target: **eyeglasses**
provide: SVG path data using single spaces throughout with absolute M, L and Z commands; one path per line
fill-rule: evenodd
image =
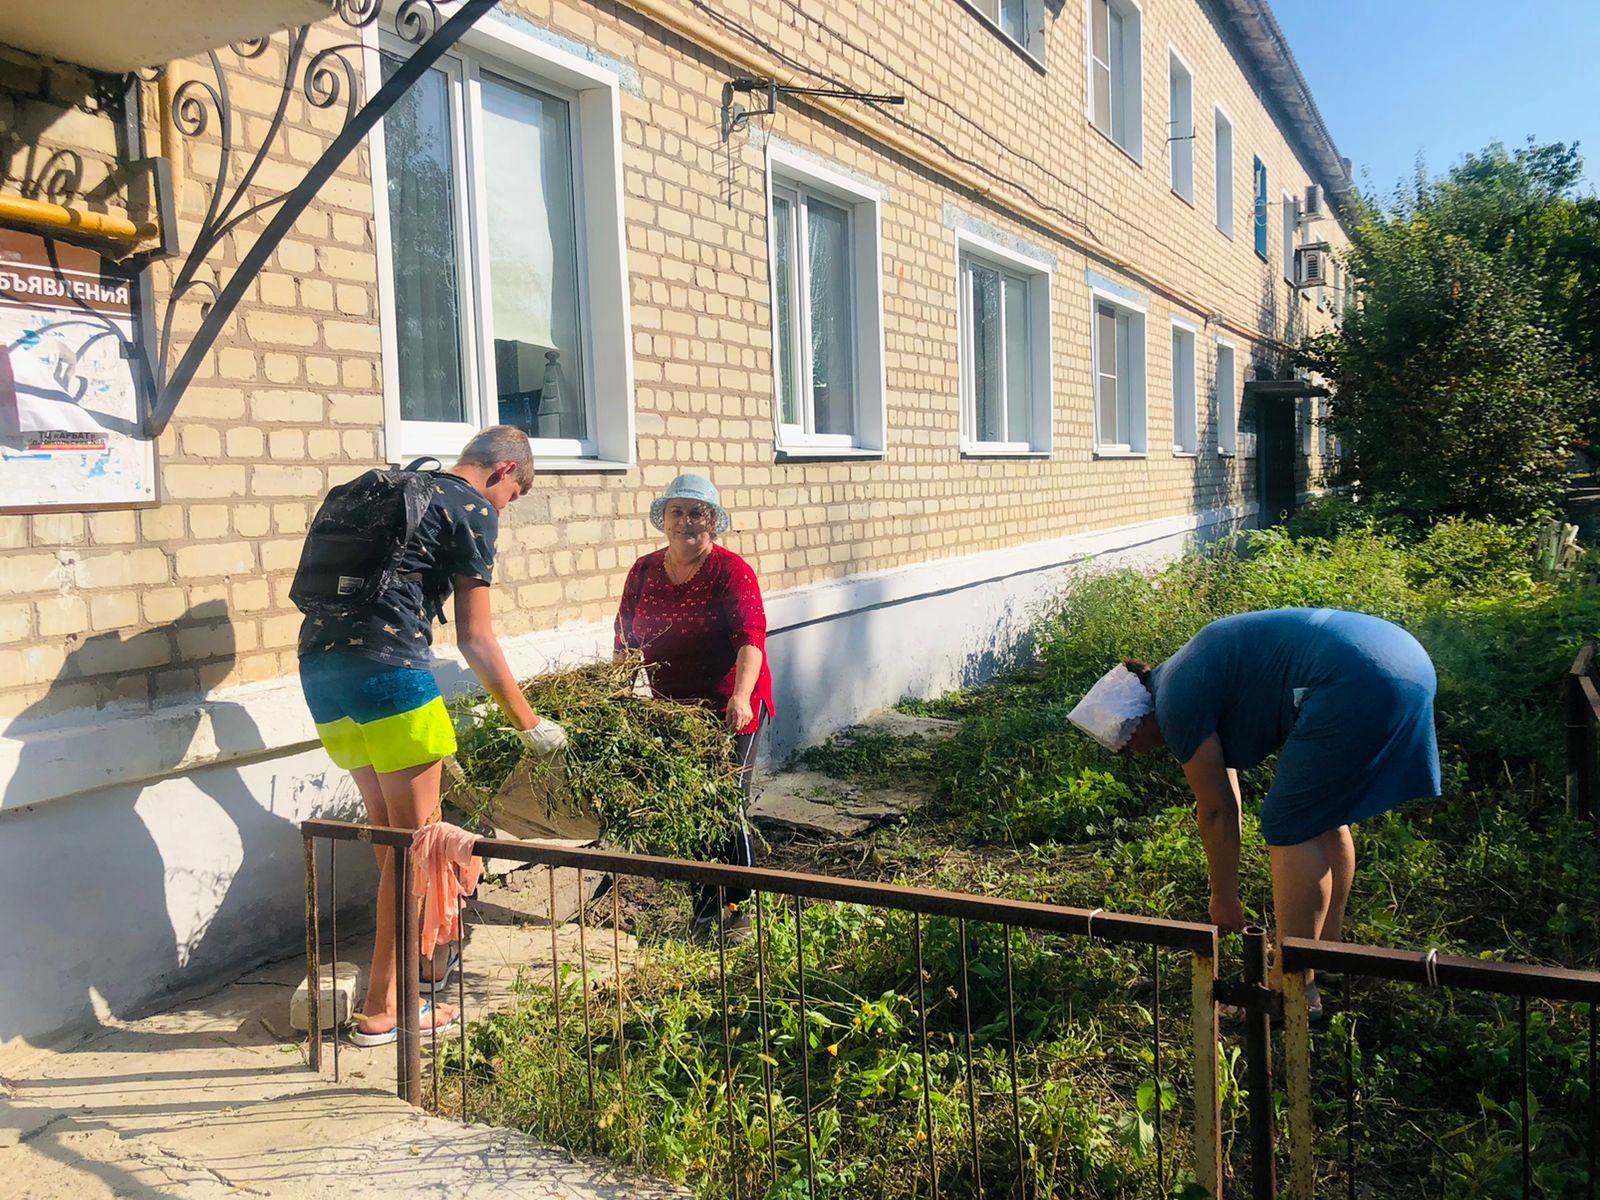
M 712 523 L 715 519 L 715 512 L 708 507 L 702 506 L 694 506 L 686 507 L 674 504 L 667 507 L 666 512 L 667 518 L 680 520 L 688 524 L 700 525 Z

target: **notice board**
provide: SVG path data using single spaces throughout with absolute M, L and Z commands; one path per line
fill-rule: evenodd
M 142 434 L 143 403 L 136 364 L 137 342 L 131 278 L 92 250 L 16 230 L 0 228 L 0 512 L 117 508 L 156 502 L 155 444 Z

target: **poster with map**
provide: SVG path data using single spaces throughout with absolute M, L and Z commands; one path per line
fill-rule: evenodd
M 0 229 L 0 512 L 125 507 L 156 501 L 155 445 L 141 434 L 141 404 L 131 352 L 135 342 L 131 281 L 93 251 L 15 230 Z

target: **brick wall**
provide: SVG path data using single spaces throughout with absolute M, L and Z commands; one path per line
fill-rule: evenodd
M 609 618 L 627 565 L 659 541 L 645 519 L 653 493 L 682 468 L 708 472 L 736 517 L 727 544 L 753 561 L 767 591 L 1245 501 L 1251 495 L 1251 460 L 1172 456 L 1167 316 L 1226 318 L 1282 339 L 1329 320 L 1281 281 L 1279 193 L 1301 193 L 1312 178 L 1202 3 L 1144 6 L 1144 165 L 1137 164 L 1088 125 L 1082 5 L 1047 16 L 1046 68 L 1041 72 L 955 0 L 719 1 L 723 33 L 788 55 L 796 82 L 906 93 L 906 108 L 861 119 L 897 123 L 915 142 L 991 175 L 1008 195 L 1032 197 L 1013 210 L 984 201 L 850 126 L 791 103 L 724 154 L 718 130 L 721 83 L 737 70 L 620 4 L 504 0 L 519 19 L 637 70 L 640 88 L 621 97 L 638 466 L 624 474 L 550 473 L 507 515 L 494 593 L 498 627 L 508 635 Z M 292 673 L 298 617 L 285 595 L 306 524 L 325 489 L 386 458 L 372 191 L 365 149 L 352 156 L 284 241 L 217 343 L 159 446 L 161 505 L 143 511 L 0 517 L 0 719 L 117 704 L 154 705 Z M 775 462 L 762 135 L 767 132 L 873 181 L 888 194 L 881 213 L 889 445 L 881 459 L 849 462 Z M 1054 453 L 1045 461 L 961 457 L 954 252 L 946 205 L 1055 255 L 1052 326 Z M 1147 357 L 1148 457 L 1126 461 L 1093 457 L 1088 269 L 1115 277 L 1104 257 L 1124 258 L 1202 304 L 1186 311 L 1149 286 Z M 54 68 L 0 56 L 0 117 L 8 122 L 6 191 L 17 191 L 17 155 L 65 144 L 100 147 L 101 180 L 114 160 Z M 1168 42 L 1195 71 L 1195 205 L 1170 193 L 1166 152 Z M 293 184 L 326 143 L 333 116 L 293 98 L 281 154 L 262 170 L 259 195 Z M 282 72 L 282 40 L 229 78 L 247 148 L 260 144 Z M 1235 239 L 1225 239 L 1213 225 L 1211 110 L 1220 100 L 1235 122 Z M 1272 233 L 1266 265 L 1251 247 L 1251 156 L 1268 163 Z M 186 244 L 205 205 L 217 149 L 192 146 L 183 205 Z M 1212 362 L 1209 326 L 1198 340 L 1202 405 Z M 1040 226 L 1041 214 L 1076 231 L 1069 241 Z M 1236 336 L 1241 381 L 1252 349 Z M 1335 223 L 1324 220 L 1316 234 L 1341 241 Z M 198 324 L 193 307 L 181 310 L 180 329 Z

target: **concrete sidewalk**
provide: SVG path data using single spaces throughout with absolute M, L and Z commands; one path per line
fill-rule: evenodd
M 312 1075 L 306 1063 L 305 1038 L 286 1029 L 290 996 L 305 972 L 303 960 L 292 958 L 138 1021 L 101 1027 L 72 1044 L 10 1052 L 0 1062 L 0 1177 L 5 1195 L 33 1200 L 100 1200 L 104 1197 L 374 1197 L 527 1198 L 531 1200 L 610 1200 L 688 1196 L 678 1187 L 629 1177 L 601 1163 L 579 1161 L 512 1131 L 433 1118 L 402 1103 L 394 1094 L 394 1049 L 340 1046 L 341 1083 L 333 1081 L 331 1043 L 325 1043 L 323 1075 Z M 482 890 L 465 955 L 468 1017 L 510 1006 L 519 971 L 535 983 L 549 978 L 552 939 L 547 923 L 526 923 L 527 905 L 512 888 Z M 612 972 L 610 931 L 590 931 L 591 977 L 604 980 Z M 577 929 L 565 925 L 557 931 L 562 962 L 577 962 Z M 365 964 L 371 941 L 341 943 L 340 956 Z M 633 945 L 623 938 L 622 967 L 628 969 Z

